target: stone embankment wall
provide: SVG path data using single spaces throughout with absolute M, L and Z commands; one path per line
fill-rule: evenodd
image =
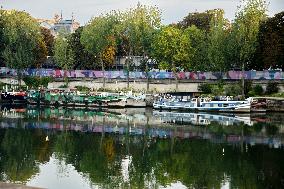
M 176 90 L 176 85 L 175 81 L 171 80 L 172 81 L 159 81 L 151 82 L 149 85 L 149 91 L 154 92 L 160 93 L 165 92 L 172 92 L 176 91 Z M 77 86 L 85 86 L 92 89 L 97 90 L 102 89 L 103 87 L 103 82 L 95 81 L 72 81 L 68 83 L 68 87 L 70 88 L 74 88 Z M 107 81 L 105 86 L 106 90 L 117 91 L 128 88 L 127 87 L 127 82 L 125 81 Z M 178 89 L 177 91 L 190 92 L 198 92 L 198 83 L 187 83 L 183 82 L 178 84 Z M 132 81 L 129 83 L 130 89 L 137 91 L 146 91 L 147 87 L 147 82 L 143 81 Z M 48 85 L 48 88 L 57 88 L 65 84 L 64 82 L 53 82 Z
M 176 85 L 175 80 L 152 80 L 149 85 L 149 91 L 156 93 L 171 92 L 177 91 L 180 92 L 198 92 L 198 86 L 203 83 L 216 83 L 219 81 L 205 80 L 207 81 L 191 80 L 183 80 L 179 81 L 178 85 L 178 89 L 176 91 Z M 98 79 L 94 80 L 84 80 L 70 81 L 68 85 L 69 88 L 74 88 L 77 86 L 85 86 L 93 89 L 98 90 L 103 88 L 103 82 Z M 105 88 L 112 91 L 118 91 L 127 88 L 127 81 L 123 80 L 107 80 Z M 147 87 L 147 82 L 144 80 L 132 80 L 129 85 L 131 89 L 133 89 L 136 91 L 146 91 Z M 65 84 L 63 81 L 57 81 L 49 84 L 48 87 L 51 88 L 57 88 Z M 260 81 L 259 80 L 253 81 L 253 85 L 260 84 L 265 89 L 268 82 L 267 80 Z M 279 92 L 284 92 L 284 81 L 276 81 L 279 83 L 278 86 L 280 90 Z M 235 83 L 240 81 L 226 81 L 226 83 Z
M 149 91 L 155 93 L 172 92 L 177 91 L 184 92 L 198 92 L 198 86 L 202 83 L 218 83 L 218 80 L 179 80 L 178 90 L 176 90 L 176 84 L 174 79 L 151 79 L 149 86 Z M 95 90 L 99 90 L 103 88 L 103 83 L 101 78 L 99 79 L 70 79 L 68 86 L 70 88 L 74 88 L 77 86 L 85 86 Z M 112 91 L 118 91 L 127 88 L 127 81 L 124 79 L 106 79 L 106 89 Z M 130 80 L 130 88 L 136 91 L 146 91 L 147 87 L 147 81 L 144 79 L 137 80 Z M 53 82 L 49 83 L 48 88 L 58 88 L 64 85 L 65 83 L 62 78 L 58 78 Z M 0 82 L 10 84 L 16 84 L 19 82 L 15 79 L 11 78 L 0 78 Z M 260 84 L 265 89 L 267 84 L 270 80 L 252 80 L 253 85 Z M 280 92 L 284 92 L 284 80 L 274 80 L 280 84 L 278 84 Z M 225 80 L 226 83 L 234 83 L 239 82 L 239 80 Z M 23 80 L 21 84 L 24 84 Z

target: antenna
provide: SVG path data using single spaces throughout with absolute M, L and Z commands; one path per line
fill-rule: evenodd
M 60 19 L 63 20 L 62 11 L 61 9 L 61 15 Z

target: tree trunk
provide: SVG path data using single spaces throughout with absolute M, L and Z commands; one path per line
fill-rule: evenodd
M 242 96 L 244 99 L 245 95 L 245 85 L 244 72 L 244 62 L 242 65 Z
M 149 73 L 148 60 L 146 62 L 146 70 L 147 84 L 147 93 L 149 90 L 149 86 L 150 82 Z
M 18 74 L 17 72 L 18 77 L 17 75 L 18 81 L 18 86 L 20 90 L 21 84 L 21 79 L 22 79 L 21 75 L 22 77 L 21 73 L 22 75 L 21 70 L 17 70 Z
M 147 92 L 149 92 L 149 89 L 150 85 L 149 87 L 150 83 L 149 72 L 146 72 L 147 80 Z
M 175 71 L 174 75 L 175 75 L 176 88 L 175 88 L 177 92 L 178 88 L 178 81 L 179 83 L 178 79 L 178 75 Z
M 68 68 L 67 67 L 63 67 L 63 82 L 65 83 L 66 87 L 67 88 L 68 88 L 69 82 L 67 74 Z
M 103 73 L 103 87 L 105 90 L 105 83 L 106 85 L 105 78 L 105 70 L 103 61 L 101 57 L 100 56 L 100 60 Z
M 127 59 L 127 88 L 129 89 L 130 84 L 129 83 L 129 61 L 131 60 Z M 129 58 L 130 58 L 130 57 L 129 56 Z

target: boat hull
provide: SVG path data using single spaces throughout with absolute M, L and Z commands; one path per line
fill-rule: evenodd
M 9 93 L 4 92 L 6 93 L 1 93 L 1 103 L 23 103 L 27 102 L 27 96 L 23 94 L 15 94 L 11 93 L 7 92 Z

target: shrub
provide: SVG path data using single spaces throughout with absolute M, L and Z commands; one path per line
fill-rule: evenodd
M 242 87 L 238 84 L 229 84 L 231 85 L 226 85 L 224 88 L 225 95 L 230 96 L 237 96 L 242 94 Z
M 53 78 L 51 77 L 42 77 L 40 80 L 40 84 L 45 87 L 46 87 L 49 85 L 47 84 L 53 81 Z
M 263 90 L 262 86 L 261 85 L 257 85 L 253 87 L 253 91 L 255 95 L 262 95 L 264 91 Z
M 31 88 L 38 88 L 40 85 L 40 80 L 39 82 L 40 78 L 39 77 L 27 76 L 26 75 L 23 79 L 23 80 L 28 87 Z
M 85 92 L 89 92 L 90 90 L 91 89 L 85 86 L 75 86 L 75 87 L 78 91 Z
M 59 86 L 58 88 L 68 88 L 68 84 L 65 83 L 65 84 Z
M 200 84 L 198 87 L 198 90 L 203 92 L 204 94 L 208 94 L 212 93 L 212 85 L 207 83 L 202 83 L 204 84 Z
M 252 90 L 250 92 L 249 90 L 248 96 L 251 97 L 256 96 L 255 92 Z
M 37 76 L 25 76 L 23 79 L 23 80 L 28 87 L 31 88 L 37 89 L 40 85 L 41 86 L 47 87 L 49 82 L 51 82 L 54 80 L 50 77 L 43 77 L 41 78 Z
M 273 81 L 269 81 L 266 88 L 266 94 L 268 94 L 277 93 L 279 89 L 278 87 L 278 83 Z

